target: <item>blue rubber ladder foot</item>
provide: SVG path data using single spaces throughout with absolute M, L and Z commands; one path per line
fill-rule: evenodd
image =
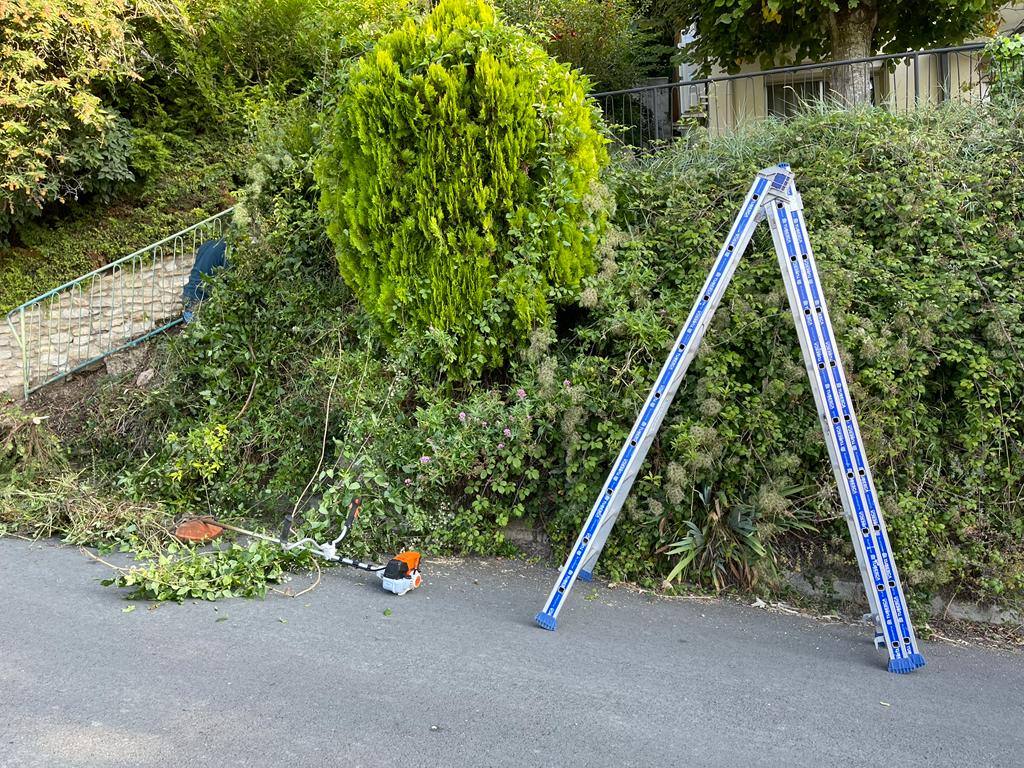
M 591 571 L 584 570 L 580 570 L 577 576 L 577 579 L 584 582 L 593 582 L 593 575 Z
M 557 620 L 552 616 L 544 612 L 541 612 L 536 615 L 535 620 L 538 625 L 544 629 L 551 631 L 557 630 Z
M 888 667 L 889 672 L 897 674 L 908 674 L 925 665 L 925 661 L 922 655 L 915 653 L 906 658 L 890 660 Z

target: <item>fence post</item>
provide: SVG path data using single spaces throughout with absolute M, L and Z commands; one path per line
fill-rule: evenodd
M 920 64 L 918 52 L 914 52 L 913 57 L 914 85 L 915 101 L 915 108 L 920 104 Z
M 22 306 L 19 313 L 21 334 L 18 340 L 22 355 L 23 394 L 23 399 L 27 400 L 30 391 L 29 370 L 28 349 L 25 322 L 25 310 Z

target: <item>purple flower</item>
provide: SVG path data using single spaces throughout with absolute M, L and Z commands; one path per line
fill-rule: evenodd
M 516 393 L 520 400 L 525 399 L 527 395 L 526 391 L 522 388 L 519 388 Z
M 512 433 L 510 429 L 506 427 L 503 431 L 504 436 L 508 438 L 512 438 Z
M 566 379 L 563 382 L 563 387 L 568 388 L 572 385 L 571 384 L 570 380 Z
M 422 464 L 429 464 L 431 461 L 431 457 L 425 455 L 420 457 L 419 462 Z
M 497 444 L 497 448 L 500 450 L 505 448 L 505 444 L 502 442 Z
M 411 486 L 413 483 L 412 479 L 408 478 L 406 478 L 405 481 L 404 480 L 406 486 Z
M 467 414 L 464 412 L 460 412 L 458 417 L 461 423 L 462 421 L 464 424 L 467 418 Z

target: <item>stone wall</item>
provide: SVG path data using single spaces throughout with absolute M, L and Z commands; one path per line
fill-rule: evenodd
M 20 350 L 14 336 L 6 322 L 0 319 L 0 402 L 5 394 L 17 397 L 22 396 L 22 366 Z
M 157 256 L 147 255 L 35 305 L 12 319 L 20 336 L 23 319 L 28 352 L 30 386 L 37 386 L 57 374 L 66 372 L 142 336 L 181 315 L 182 309 L 181 295 L 193 263 L 192 254 L 172 251 Z M 0 391 L 19 398 L 23 392 L 23 366 L 20 346 L 14 333 L 6 322 L 0 322 Z

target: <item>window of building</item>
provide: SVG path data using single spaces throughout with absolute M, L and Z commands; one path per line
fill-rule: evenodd
M 769 115 L 781 118 L 788 118 L 796 115 L 802 105 L 815 101 L 822 101 L 829 92 L 829 83 L 823 79 L 806 79 L 801 81 L 771 83 L 766 86 L 767 92 L 767 110 Z
M 827 99 L 831 96 L 829 80 L 824 77 L 807 76 L 801 79 L 787 79 L 766 84 L 767 110 L 769 115 L 781 118 L 788 118 L 796 115 L 802 105 Z M 872 104 L 877 106 L 882 102 L 887 91 L 888 80 L 885 74 L 878 69 L 871 73 L 870 83 L 871 87 L 870 99 Z

